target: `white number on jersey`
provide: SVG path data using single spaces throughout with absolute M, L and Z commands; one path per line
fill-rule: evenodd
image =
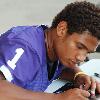
M 13 70 L 16 68 L 16 64 L 17 62 L 24 52 L 25 51 L 21 48 L 17 48 L 16 51 L 16 53 L 12 60 L 8 60 L 7 63 Z

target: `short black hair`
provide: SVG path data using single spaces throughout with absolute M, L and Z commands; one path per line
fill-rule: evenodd
M 74 32 L 76 32 L 80 34 L 82 34 L 82 32 L 87 31 L 89 31 L 90 35 L 94 36 L 98 39 L 100 40 L 100 8 L 98 7 L 94 4 L 89 2 L 83 1 L 81 2 L 76 2 L 68 4 L 61 12 L 57 14 L 53 20 L 51 27 L 52 28 L 56 28 L 59 23 L 59 22 L 64 21 L 66 21 L 68 25 L 68 31 L 70 34 Z

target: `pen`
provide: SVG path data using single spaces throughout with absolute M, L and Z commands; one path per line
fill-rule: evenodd
M 74 88 L 74 83 L 72 82 L 67 82 L 66 84 L 57 90 L 52 93 L 54 93 L 59 94 L 57 93 L 61 93 L 67 90 Z
M 100 74 L 96 73 L 94 73 L 94 76 L 98 77 L 99 78 L 100 78 Z

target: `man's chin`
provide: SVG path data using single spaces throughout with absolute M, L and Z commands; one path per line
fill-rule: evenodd
M 76 67 L 76 64 L 69 60 L 65 61 L 67 62 L 62 62 L 63 65 L 68 68 L 72 68 Z
M 69 63 L 65 65 L 67 68 L 72 68 L 72 69 L 76 67 L 76 64 L 69 64 Z

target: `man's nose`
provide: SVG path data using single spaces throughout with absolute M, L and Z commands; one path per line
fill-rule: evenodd
M 78 62 L 83 62 L 86 58 L 86 54 L 78 54 L 77 57 Z

